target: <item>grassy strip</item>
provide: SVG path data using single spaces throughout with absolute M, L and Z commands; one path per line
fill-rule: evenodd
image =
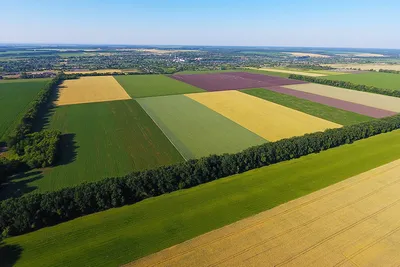
M 278 104 L 315 116 L 329 121 L 331 121 L 343 125 L 350 125 L 363 122 L 369 121 L 373 119 L 373 118 L 355 113 L 339 109 L 318 103 L 313 102 L 308 100 L 297 98 L 293 96 L 279 93 L 268 90 L 262 89 L 247 89 L 241 91 L 243 92 Z
M 373 86 L 361 84 L 357 84 L 349 81 L 343 81 L 348 75 L 329 76 L 329 80 L 327 77 L 318 78 L 320 77 L 312 77 L 292 74 L 288 77 L 291 79 L 295 79 L 315 83 L 332 86 L 339 87 L 352 90 L 367 92 L 372 93 L 384 95 L 396 97 L 400 97 L 400 87 L 398 90 L 394 89 L 388 89 L 380 88 Z
M 195 187 L 154 198 L 132 205 L 87 216 L 65 223 L 22 236 L 6 239 L 4 248 L 0 250 L 0 257 L 5 265 L 16 262 L 14 266 L 116 266 L 142 257 L 207 232 L 271 208 L 384 164 L 400 158 L 400 131 L 394 131 L 316 154 L 258 169 Z M 15 255 L 22 251 L 21 255 Z M 11 248 L 14 253 L 10 253 Z

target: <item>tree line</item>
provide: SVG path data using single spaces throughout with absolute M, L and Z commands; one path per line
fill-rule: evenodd
M 17 198 L 8 199 L 0 202 L 0 230 L 11 235 L 17 235 L 60 223 L 85 215 L 138 202 L 144 199 L 209 182 L 224 177 L 284 161 L 336 147 L 382 133 L 389 132 L 400 128 L 400 114 L 392 117 L 374 120 L 359 124 L 313 133 L 256 146 L 235 154 L 214 155 L 177 164 L 129 174 L 123 177 L 109 178 L 96 182 L 86 183 L 52 192 L 30 194 Z
M 55 77 L 40 90 L 37 96 L 30 104 L 26 112 L 10 135 L 7 139 L 7 146 L 18 156 L 13 159 L 2 158 L 0 162 L 0 185 L 6 181 L 8 176 L 33 168 L 50 166 L 54 164 L 59 150 L 58 148 L 61 132 L 54 130 L 44 130 L 39 132 L 33 133 L 33 124 L 38 119 L 40 111 L 46 109 L 51 100 L 51 96 L 56 89 L 62 82 L 65 78 L 63 74 L 60 74 Z
M 379 69 L 379 72 L 388 73 L 396 74 L 400 74 L 400 71 L 396 70 L 381 69 Z
M 396 97 L 400 97 L 400 90 L 396 90 L 380 88 L 373 86 L 357 84 L 349 82 L 343 81 L 330 80 L 326 79 L 307 76 L 291 74 L 288 78 L 293 79 L 300 80 L 315 83 L 327 85 L 344 88 L 352 90 L 362 91 L 367 92 L 379 94 Z

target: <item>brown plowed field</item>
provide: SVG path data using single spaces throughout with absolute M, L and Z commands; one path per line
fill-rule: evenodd
M 131 99 L 131 98 L 116 80 L 111 76 L 94 76 L 92 77 L 82 77 L 78 79 L 69 80 L 65 80 L 63 84 L 60 86 L 59 95 L 58 99 L 54 103 L 59 106 L 64 105 L 110 101 Z
M 321 190 L 254 216 L 216 230 L 131 263 L 128 266 L 270 266 L 400 266 L 400 159 L 388 164 L 353 177 Z

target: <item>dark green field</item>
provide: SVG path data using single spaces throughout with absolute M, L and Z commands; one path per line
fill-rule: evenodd
M 133 205 L 101 212 L 27 234 L 5 240 L 6 247 L 0 257 L 7 264 L 13 263 L 17 266 L 116 266 L 126 263 L 223 226 L 272 208 L 276 206 L 392 161 L 400 158 L 400 130 L 383 134 L 316 154 L 310 155 L 229 177 L 188 189 L 149 199 Z
M 114 77 L 132 98 L 148 97 L 155 96 L 170 95 L 192 93 L 199 92 L 203 92 L 204 90 L 176 80 L 163 75 L 128 75 L 124 76 L 120 75 Z
M 342 81 L 351 82 L 356 84 L 360 84 L 378 87 L 379 88 L 391 89 L 396 90 L 400 90 L 400 75 L 398 74 L 385 73 L 373 72 L 364 72 L 366 73 L 351 74 L 339 75 L 326 77 L 322 77 L 325 79 Z
M 136 101 L 132 100 L 63 106 L 57 107 L 51 117 L 48 128 L 60 130 L 64 134 L 62 138 L 62 157 L 56 167 L 35 171 L 20 179 L 14 179 L 12 184 L 3 189 L 1 193 L 2 198 L 17 195 L 37 189 L 41 191 L 48 191 L 79 184 L 86 181 L 94 181 L 109 177 L 125 175 L 131 172 L 175 163 L 183 160 L 182 156 L 168 140 Z
M 318 103 L 303 99 L 297 98 L 293 96 L 282 94 L 268 90 L 260 88 L 261 89 L 252 89 L 240 90 L 243 92 L 266 100 L 300 111 L 323 119 L 337 123 L 343 125 L 349 125 L 368 121 L 373 119 L 373 118 L 355 113 L 343 110 L 328 106 Z
M 17 124 L 19 120 L 23 115 L 27 109 L 29 105 L 35 98 L 38 93 L 43 86 L 47 83 L 48 79 L 41 79 L 39 80 L 22 80 L 22 82 L 18 82 L 19 80 L 10 80 L 0 81 L 0 141 L 4 140 Z

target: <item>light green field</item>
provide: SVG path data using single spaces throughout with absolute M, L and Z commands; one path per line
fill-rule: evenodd
M 114 77 L 132 98 L 137 98 L 154 96 L 171 95 L 190 93 L 200 92 L 204 92 L 204 90 L 174 79 L 168 77 L 163 75 L 120 75 Z
M 139 104 L 142 106 L 186 159 L 198 158 L 212 154 L 235 153 L 243 150 L 249 147 L 261 144 L 267 141 L 232 121 L 189 98 L 183 95 L 178 95 L 174 96 L 168 96 L 138 99 Z
M 9 82 L 0 81 L 0 141 L 4 141 L 10 133 L 16 126 L 28 108 L 30 103 L 34 100 L 38 93 L 44 86 L 47 83 L 48 79 L 42 80 L 23 80 L 23 82 L 17 82 L 13 80 Z
M 122 176 L 134 171 L 153 168 L 163 165 L 168 165 L 183 161 L 182 157 L 136 101 L 132 100 L 72 105 L 57 107 L 51 117 L 48 128 L 60 130 L 64 135 L 62 139 L 62 157 L 59 162 L 59 166 L 35 172 L 21 179 L 14 179 L 12 184 L 0 191 L 2 198 L 34 190 L 41 191 L 49 191 L 79 184 L 86 181 L 94 181 L 109 177 Z
M 318 103 L 303 99 L 297 98 L 293 96 L 279 93 L 264 89 L 260 88 L 261 89 L 250 89 L 242 90 L 240 91 L 266 100 L 300 111 L 323 119 L 337 123 L 343 125 L 349 125 L 368 121 L 373 120 L 373 118 L 355 113 L 339 109 Z
M 5 243 L 8 245 L 0 257 L 5 264 L 16 262 L 15 266 L 116 266 L 129 262 L 231 223 L 269 209 L 286 202 L 400 158 L 400 130 L 383 134 L 316 154 L 310 155 L 229 177 L 188 189 L 145 200 L 136 204 L 102 212 L 76 219 L 72 221 L 17 237 L 6 239 Z M 22 250 L 21 255 L 15 251 Z
M 387 73 L 371 72 L 364 72 L 366 73 L 350 74 L 342 75 L 326 77 L 322 77 L 325 79 L 343 81 L 366 85 L 373 86 L 386 89 L 400 90 L 400 75 L 398 74 Z

